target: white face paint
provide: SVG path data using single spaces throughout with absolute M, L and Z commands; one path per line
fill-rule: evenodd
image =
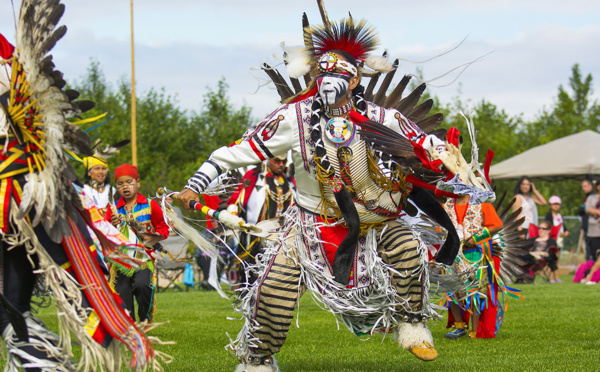
M 319 94 L 323 101 L 326 105 L 331 106 L 337 102 L 346 94 L 348 90 L 350 77 L 345 75 L 337 74 L 325 74 L 317 78 L 317 86 Z

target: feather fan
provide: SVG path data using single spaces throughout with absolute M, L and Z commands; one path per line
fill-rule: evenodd
M 513 284 L 524 276 L 524 271 L 522 267 L 524 263 L 522 257 L 528 253 L 528 242 L 521 238 L 524 232 L 517 229 L 524 223 L 524 218 L 518 218 L 521 208 L 511 213 L 510 211 L 515 201 L 514 197 L 505 207 L 503 204 L 506 197 L 506 190 L 494 205 L 494 207 L 503 223 L 502 229 L 495 237 L 499 243 L 501 259 L 499 274 L 502 280 L 508 284 Z

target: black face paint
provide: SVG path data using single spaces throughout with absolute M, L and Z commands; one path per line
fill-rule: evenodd
M 317 79 L 317 86 L 319 94 L 326 105 L 331 106 L 338 102 L 348 91 L 350 76 L 341 74 L 331 73 L 323 73 Z

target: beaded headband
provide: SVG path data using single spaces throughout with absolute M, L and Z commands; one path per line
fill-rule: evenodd
M 347 61 L 341 60 L 337 57 L 337 55 L 331 52 L 327 52 L 320 57 L 318 61 L 318 68 L 320 72 L 333 72 L 336 68 L 340 68 L 357 77 L 358 72 L 356 67 Z

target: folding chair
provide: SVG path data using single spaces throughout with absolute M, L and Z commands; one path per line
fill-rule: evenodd
M 526 275 L 531 282 L 535 282 L 536 278 L 540 278 L 540 281 L 545 282 L 549 282 L 550 278 L 548 264 L 549 264 L 548 260 L 543 257 L 541 257 L 535 261 L 522 267 L 530 275 Z M 535 225 L 530 224 L 528 231 L 528 236 L 533 239 L 539 236 L 539 227 Z M 556 226 L 551 226 L 550 237 L 556 241 L 560 230 L 560 225 Z M 555 257 L 559 257 L 559 250 L 555 245 L 549 248 L 549 252 L 554 253 Z
M 162 248 L 168 252 L 174 257 L 184 256 L 182 258 L 175 261 L 167 254 L 160 255 L 162 258 L 156 260 L 155 264 L 157 272 L 158 282 L 158 286 L 157 290 L 160 292 L 172 288 L 179 291 L 188 290 L 189 288 L 183 284 L 183 276 L 187 263 L 193 261 L 186 251 L 188 242 L 187 239 L 183 238 L 176 234 L 172 234 L 168 238 L 161 242 Z

